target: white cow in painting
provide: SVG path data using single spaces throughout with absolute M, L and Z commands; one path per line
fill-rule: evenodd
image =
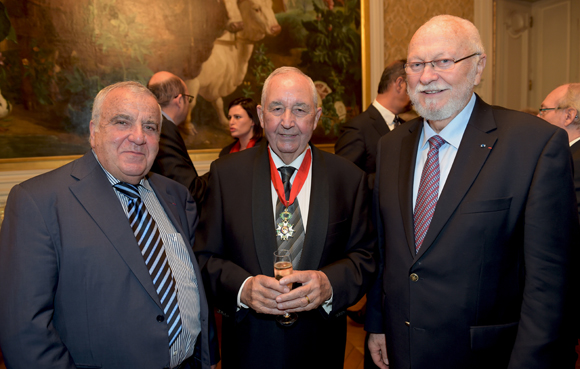
M 228 120 L 224 114 L 222 97 L 226 96 L 234 92 L 244 79 L 248 68 L 248 63 L 253 51 L 254 43 L 261 40 L 267 35 L 275 36 L 280 33 L 281 28 L 276 19 L 272 7 L 272 0 L 239 0 L 238 5 L 243 21 L 243 30 L 235 34 L 225 31 L 223 35 L 215 41 L 211 55 L 202 65 L 200 73 L 197 77 L 186 81 L 190 93 L 194 96 L 200 95 L 214 106 L 221 124 L 228 127 Z M 195 100 L 190 106 L 190 114 L 195 104 Z
M 12 108 L 11 106 L 5 99 L 2 95 L 0 90 L 0 118 L 2 118 L 8 115 L 10 112 Z

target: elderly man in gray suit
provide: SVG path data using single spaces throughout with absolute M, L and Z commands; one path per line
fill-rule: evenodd
M 197 222 L 196 206 L 187 189 L 176 182 L 155 174 L 148 174 L 157 153 L 161 120 L 161 112 L 154 95 L 137 82 L 122 82 L 105 88 L 96 96 L 90 127 L 91 151 L 69 164 L 15 186 L 9 196 L 0 237 L 0 316 L 4 317 L 0 334 L 0 344 L 8 368 L 210 368 L 208 337 L 208 307 L 198 266 L 191 249 Z

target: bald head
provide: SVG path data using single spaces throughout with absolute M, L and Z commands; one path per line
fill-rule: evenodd
M 465 19 L 450 15 L 439 15 L 432 18 L 419 28 L 414 35 L 409 45 L 409 49 L 411 48 L 414 42 L 425 37 L 427 35 L 437 35 L 440 37 L 457 40 L 457 42 L 475 53 L 484 54 L 484 49 L 479 32 L 473 23 Z
M 185 119 L 189 110 L 189 105 L 188 98 L 184 95 L 188 94 L 187 88 L 183 80 L 177 76 L 167 71 L 161 71 L 154 74 L 149 81 L 147 86 L 155 96 L 164 113 L 172 119 L 174 123 L 178 125 L 182 123 Z
M 570 143 L 580 136 L 580 120 L 579 116 L 580 108 L 580 83 L 572 83 L 563 85 L 558 87 L 548 94 L 542 103 L 538 116 L 542 118 L 553 125 L 557 126 L 567 131 Z

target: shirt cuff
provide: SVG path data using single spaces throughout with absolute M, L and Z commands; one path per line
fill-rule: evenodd
M 331 297 L 327 300 L 321 305 L 325 312 L 326 312 L 329 316 L 332 310 L 333 295 L 333 291 L 332 290 Z
M 238 292 L 237 297 L 237 310 L 235 311 L 239 311 L 241 308 L 248 309 L 249 307 L 241 302 L 241 294 L 244 286 L 249 279 L 253 277 L 251 276 L 250 276 L 243 282 Z

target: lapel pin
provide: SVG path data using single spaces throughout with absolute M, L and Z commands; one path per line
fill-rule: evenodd
M 486 146 L 486 144 L 481 144 L 480 146 L 481 148 L 485 148 Z

